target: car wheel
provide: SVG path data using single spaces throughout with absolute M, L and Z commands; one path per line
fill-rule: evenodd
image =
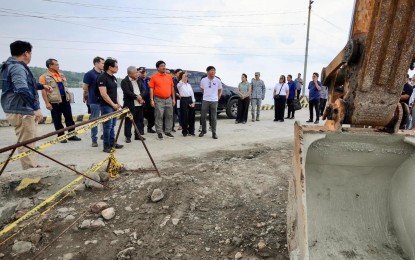
M 236 99 L 232 99 L 229 103 L 227 107 L 226 112 L 227 116 L 231 119 L 236 119 L 237 115 L 238 105 L 238 100 Z

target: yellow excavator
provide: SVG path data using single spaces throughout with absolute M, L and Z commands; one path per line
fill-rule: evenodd
M 415 132 L 402 129 L 409 117 L 408 105 L 399 102 L 404 81 L 409 68 L 413 68 L 415 57 L 415 0 L 356 0 L 354 8 L 349 40 L 343 50 L 322 71 L 322 83 L 329 87 L 329 100 L 323 116 L 326 121 L 324 127 L 295 124 L 295 133 L 293 173 L 289 181 L 289 195 L 287 211 L 287 237 L 290 259 L 321 259 L 415 259 Z

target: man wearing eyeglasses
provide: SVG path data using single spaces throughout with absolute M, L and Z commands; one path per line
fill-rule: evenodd
M 200 87 L 203 93 L 203 98 L 201 112 L 201 117 L 202 131 L 199 135 L 199 137 L 203 137 L 207 132 L 206 123 L 207 111 L 211 116 L 212 139 L 219 139 L 216 133 L 217 117 L 217 111 L 218 101 L 222 94 L 222 84 L 220 79 L 215 76 L 217 70 L 212 66 L 208 66 L 206 70 L 207 72 L 207 77 L 203 78 L 200 83 Z
M 100 96 L 99 100 L 100 100 L 101 115 L 105 115 L 121 109 L 120 103 L 117 91 L 117 80 L 114 74 L 118 73 L 118 65 L 117 60 L 111 58 L 107 58 L 104 63 L 104 72 L 98 78 L 97 82 Z M 104 147 L 103 152 L 110 153 L 113 147 L 117 149 L 123 148 L 123 145 L 115 144 L 115 134 L 114 130 L 116 123 L 116 117 L 110 120 L 103 123 L 103 139 Z
M 53 91 L 48 93 L 46 90 L 42 90 L 42 96 L 45 102 L 47 109 L 51 111 L 52 120 L 56 131 L 64 128 L 62 121 L 62 115 L 64 116 L 66 128 L 67 127 L 73 126 L 75 123 L 72 116 L 72 112 L 70 102 L 70 97 L 67 80 L 64 74 L 59 71 L 59 62 L 55 59 L 51 58 L 46 61 L 46 66 L 48 70 L 42 75 L 40 76 L 39 81 L 42 84 L 46 84 L 52 87 Z M 79 141 L 82 139 L 76 136 L 73 136 L 68 139 L 70 141 Z M 67 140 L 62 140 L 61 143 L 67 143 Z M 63 132 L 57 135 L 60 136 L 64 135 Z M 76 129 L 73 129 L 68 132 L 74 131 Z

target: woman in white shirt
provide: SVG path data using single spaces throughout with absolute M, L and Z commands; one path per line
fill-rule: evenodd
M 182 119 L 182 133 L 184 137 L 189 136 L 195 136 L 195 100 L 194 93 L 192 87 L 188 82 L 188 72 L 183 71 L 179 73 L 178 78 L 179 82 L 177 86 L 180 96 L 180 111 Z
M 279 79 L 279 83 L 276 84 L 274 88 L 273 94 L 274 98 L 274 110 L 275 116 L 274 121 L 284 122 L 284 117 L 286 101 L 288 97 L 289 91 L 289 87 L 287 83 L 286 84 L 286 79 L 284 75 L 281 75 Z

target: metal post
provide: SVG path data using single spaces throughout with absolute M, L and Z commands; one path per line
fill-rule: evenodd
M 309 8 L 308 15 L 307 31 L 306 42 L 305 57 L 304 68 L 303 81 L 302 96 L 305 96 L 305 85 L 307 81 L 306 75 L 307 69 L 308 57 L 308 53 L 309 35 L 310 21 L 310 17 L 312 5 L 314 1 L 310 0 L 309 1 L 309 5 L 308 10 Z

